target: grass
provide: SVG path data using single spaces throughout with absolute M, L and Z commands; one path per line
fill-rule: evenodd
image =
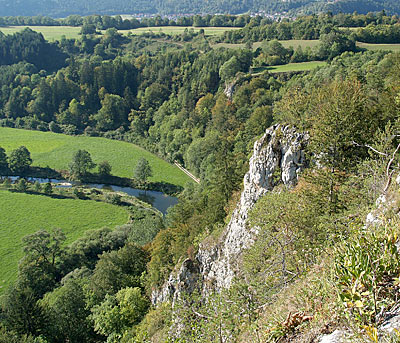
M 160 32 L 171 35 L 175 35 L 182 34 L 187 28 L 188 30 L 192 29 L 196 32 L 201 31 L 199 30 L 204 29 L 206 35 L 210 36 L 217 35 L 221 34 L 226 31 L 237 30 L 241 28 L 233 27 L 203 27 L 181 26 L 161 26 L 159 27 L 148 27 L 140 28 L 129 30 L 121 30 L 118 32 L 125 34 L 131 32 L 132 34 L 139 35 L 146 32 L 160 33 Z
M 316 46 L 320 43 L 319 40 L 280 40 L 279 42 L 286 48 L 290 47 L 291 46 L 295 49 L 299 46 L 300 46 L 304 49 L 308 47 L 312 48 Z M 239 44 L 225 43 L 219 43 L 212 45 L 213 48 L 217 48 L 221 47 L 228 48 L 244 48 L 245 44 L 243 43 Z M 253 50 L 255 50 L 260 47 L 261 47 L 262 42 L 256 42 L 254 43 L 253 44 Z
M 311 61 L 313 62 L 291 63 L 285 65 L 271 66 L 267 66 L 263 67 L 253 68 L 253 73 L 259 73 L 263 71 L 267 70 L 271 73 L 287 72 L 298 71 L 307 71 L 312 70 L 318 67 L 322 67 L 326 65 L 327 64 L 326 62 L 316 61 Z
M 308 47 L 313 48 L 317 46 L 320 43 L 319 40 L 282 40 L 278 42 L 280 42 L 285 48 L 289 48 L 291 46 L 295 49 L 300 46 L 304 49 Z M 379 50 L 396 51 L 400 51 L 400 44 L 370 44 L 368 43 L 356 42 L 357 47 L 362 48 L 369 50 Z M 211 46 L 214 48 L 218 48 L 220 47 L 236 49 L 245 47 L 245 44 L 218 43 Z M 262 42 L 254 42 L 253 45 L 253 50 L 255 50 L 261 46 Z
M 0 31 L 7 35 L 16 33 L 28 27 L 29 27 L 34 31 L 42 33 L 46 40 L 51 41 L 60 40 L 64 35 L 67 39 L 74 38 L 80 38 L 79 32 L 81 31 L 81 27 L 63 26 L 9 26 L 7 27 L 0 27 Z M 119 33 L 127 35 L 129 32 L 135 35 L 139 35 L 145 32 L 152 32 L 157 33 L 162 32 L 166 34 L 173 35 L 182 34 L 187 29 L 194 29 L 195 33 L 201 29 L 204 29 L 206 35 L 210 36 L 222 34 L 225 31 L 241 29 L 234 27 L 209 27 L 175 26 L 162 26 L 160 27 L 148 27 L 129 30 L 119 30 Z
M 23 257 L 22 246 L 22 237 L 35 232 L 41 229 L 50 230 L 54 228 L 61 228 L 67 237 L 67 243 L 71 243 L 83 234 L 87 230 L 99 228 L 106 226 L 112 228 L 117 225 L 125 224 L 128 219 L 128 213 L 123 208 L 106 203 L 87 200 L 67 199 L 56 199 L 46 196 L 21 193 L 14 193 L 3 190 L 0 191 L 0 293 L 16 278 L 18 261 Z
M 371 44 L 367 43 L 357 42 L 357 47 L 362 48 L 369 50 L 375 51 L 379 50 L 394 51 L 400 51 L 400 44 Z
M 9 26 L 7 27 L 0 27 L 0 31 L 7 35 L 16 33 L 26 28 L 26 27 L 30 27 L 34 31 L 42 33 L 45 39 L 49 41 L 53 41 L 61 39 L 64 34 L 67 39 L 72 38 L 76 38 L 80 37 L 79 32 L 81 31 L 81 27 L 61 26 Z
M 278 41 L 286 48 L 287 48 L 291 46 L 295 49 L 299 46 L 300 46 L 304 49 L 308 47 L 313 48 L 321 43 L 320 42 L 319 40 L 280 40 L 282 41 Z
M 70 136 L 62 134 L 8 128 L 0 127 L 0 146 L 4 148 L 7 153 L 16 148 L 22 145 L 27 147 L 31 154 L 33 161 L 33 165 L 44 167 L 48 166 L 54 169 L 61 170 L 66 170 L 72 159 L 73 154 L 80 149 L 88 150 L 96 164 L 106 160 L 112 165 L 112 174 L 121 177 L 133 177 L 133 171 L 139 159 L 143 157 L 149 161 L 153 171 L 153 176 L 149 180 L 155 182 L 165 182 L 180 186 L 184 186 L 186 182 L 190 181 L 190 178 L 176 167 L 159 158 L 155 155 L 135 145 L 125 142 L 96 137 L 76 136 Z

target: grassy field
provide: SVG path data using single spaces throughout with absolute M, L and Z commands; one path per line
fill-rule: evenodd
M 399 51 L 400 51 L 400 44 L 372 44 L 357 42 L 357 46 L 360 48 L 364 48 L 364 49 L 376 51 L 377 50 Z
M 133 170 L 141 157 L 147 158 L 153 170 L 153 176 L 148 180 L 153 181 L 162 181 L 177 185 L 183 186 L 191 179 L 175 166 L 170 164 L 147 151 L 130 143 L 95 137 L 77 136 L 69 136 L 62 134 L 6 128 L 0 127 L 0 146 L 4 148 L 8 153 L 12 150 L 22 145 L 26 146 L 31 153 L 33 161 L 33 165 L 44 167 L 48 166 L 55 169 L 60 170 L 67 169 L 73 155 L 77 150 L 82 149 L 87 150 L 91 155 L 95 163 L 107 160 L 112 165 L 112 174 L 121 177 L 133 177 Z
M 103 227 L 107 226 L 111 228 L 123 224 L 128 221 L 128 213 L 123 208 L 106 203 L 87 200 L 67 199 L 54 199 L 50 197 L 39 195 L 33 195 L 22 193 L 14 193 L 4 190 L 0 190 L 0 293 L 16 277 L 18 261 L 23 257 L 22 246 L 22 237 L 35 232 L 41 229 L 50 230 L 54 228 L 61 228 L 67 237 L 67 243 L 71 243 L 83 234 L 84 231 Z
M 287 48 L 291 46 L 295 49 L 299 46 L 300 46 L 304 49 L 308 47 L 312 48 L 320 44 L 320 41 L 318 40 L 280 40 L 282 41 L 278 41 L 286 48 Z
M 318 45 L 319 44 L 319 40 L 280 40 L 279 42 L 286 48 L 290 47 L 291 46 L 295 49 L 299 46 L 300 46 L 304 49 L 308 47 L 312 48 Z M 211 46 L 214 48 L 224 47 L 227 48 L 244 48 L 245 44 L 218 43 Z M 254 43 L 253 44 L 253 50 L 255 50 L 260 47 L 261 47 L 262 42 L 256 42 Z
M 81 27 L 59 26 L 29 26 L 33 31 L 41 32 L 46 40 L 51 41 L 60 40 L 63 35 L 67 38 L 79 38 L 79 32 L 81 31 Z M 5 34 L 13 34 L 22 30 L 28 26 L 10 26 L 8 27 L 1 27 L 0 30 Z
M 159 27 L 151 27 L 139 28 L 131 30 L 121 30 L 118 32 L 125 34 L 129 32 L 136 35 L 139 35 L 145 32 L 149 32 L 158 33 L 162 32 L 166 34 L 172 35 L 181 34 L 187 29 L 192 29 L 196 32 L 200 31 L 200 29 L 204 29 L 206 35 L 217 35 L 221 34 L 226 31 L 237 30 L 241 28 L 233 27 L 194 27 L 190 26 L 186 27 L 180 26 L 163 26 Z
M 307 71 L 320 67 L 324 66 L 328 63 L 325 62 L 317 61 L 311 61 L 313 62 L 291 63 L 285 65 L 271 66 L 260 67 L 258 68 L 253 68 L 253 73 L 259 73 L 263 71 L 267 70 L 272 73 L 284 72 L 299 71 Z
M 22 30 L 27 27 L 29 27 L 33 30 L 42 33 L 46 40 L 51 41 L 60 40 L 63 35 L 67 38 L 78 38 L 82 27 L 60 26 L 11 26 L 7 27 L 1 27 L 0 30 L 5 34 L 13 34 Z M 119 30 L 120 33 L 125 35 L 131 32 L 132 34 L 139 35 L 145 32 L 152 32 L 157 33 L 161 32 L 172 35 L 177 34 L 183 33 L 186 28 L 189 29 L 193 28 L 196 32 L 203 28 L 199 27 L 194 27 L 188 26 L 189 27 L 175 26 L 163 26 L 161 27 L 151 27 L 141 28 L 130 30 Z M 210 36 L 213 35 L 217 35 L 229 30 L 236 30 L 240 28 L 224 27 L 204 27 L 205 34 Z M 103 33 L 106 31 L 102 31 Z

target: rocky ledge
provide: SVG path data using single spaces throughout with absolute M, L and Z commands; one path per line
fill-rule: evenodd
M 232 215 L 231 220 L 215 244 L 202 243 L 194 261 L 187 260 L 170 276 L 161 289 L 153 291 L 151 303 L 155 304 L 170 300 L 175 301 L 183 291 L 192 291 L 200 280 L 203 293 L 213 290 L 219 290 L 225 288 L 229 288 L 239 267 L 238 262 L 243 251 L 252 245 L 257 236 L 257 228 L 249 228 L 246 224 L 249 212 L 260 197 L 273 189 L 278 183 L 282 183 L 288 187 L 295 185 L 302 170 L 305 166 L 305 156 L 304 149 L 308 140 L 308 135 L 298 133 L 291 127 L 279 125 L 275 125 L 266 130 L 262 138 L 255 142 L 253 155 L 250 160 L 249 170 L 244 177 L 244 188 L 239 202 Z

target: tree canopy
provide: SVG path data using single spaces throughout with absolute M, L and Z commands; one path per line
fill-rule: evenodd
M 19 173 L 23 173 L 28 170 L 30 166 L 32 163 L 32 161 L 29 150 L 24 146 L 22 146 L 12 151 L 11 152 L 8 159 L 8 164 L 11 171 Z
M 96 165 L 92 160 L 91 156 L 89 152 L 85 150 L 78 150 L 73 156 L 73 158 L 69 166 L 69 171 L 72 178 L 80 180 L 86 176 L 88 172 L 96 166 Z
M 147 159 L 143 158 L 141 158 L 138 162 L 134 170 L 134 177 L 141 182 L 145 183 L 149 177 L 153 175 L 152 169 Z

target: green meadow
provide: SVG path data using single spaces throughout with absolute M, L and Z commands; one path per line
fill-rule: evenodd
M 400 51 L 400 44 L 371 44 L 367 43 L 357 42 L 357 47 L 375 51 L 377 50 L 396 51 Z
M 0 293 L 14 280 L 17 274 L 18 262 L 23 255 L 21 238 L 42 229 L 49 230 L 60 227 L 67 236 L 67 243 L 71 243 L 88 230 L 104 227 L 112 227 L 128 222 L 128 212 L 121 207 L 105 203 L 88 200 L 66 199 L 57 199 L 42 195 L 34 195 L 22 193 L 15 193 L 0 189 Z
M 319 40 L 280 40 L 279 42 L 286 48 L 292 47 L 295 49 L 299 46 L 300 46 L 304 49 L 308 47 L 312 48 L 318 45 L 319 44 Z M 219 43 L 212 45 L 213 48 L 217 48 L 221 47 L 228 48 L 244 48 L 246 44 L 242 43 L 240 44 L 224 43 Z M 262 42 L 256 42 L 251 46 L 253 46 L 253 50 L 255 50 L 260 47 L 261 47 Z
M 192 29 L 196 32 L 201 31 L 199 30 L 204 29 L 205 35 L 211 36 L 213 35 L 217 35 L 221 34 L 226 31 L 237 30 L 241 28 L 233 27 L 203 27 L 181 26 L 162 26 L 158 27 L 146 27 L 129 30 L 121 30 L 118 32 L 125 34 L 131 33 L 132 34 L 139 35 L 146 32 L 160 33 L 161 32 L 166 34 L 173 35 L 181 34 L 187 29 Z
M 61 26 L 10 26 L 8 27 L 1 27 L 0 30 L 5 34 L 13 34 L 22 30 L 28 27 L 35 31 L 42 33 L 45 39 L 49 41 L 53 41 L 62 39 L 63 34 L 67 38 L 79 38 L 79 32 L 81 31 L 81 27 Z
M 269 66 L 254 68 L 252 69 L 254 73 L 259 73 L 263 71 L 267 70 L 271 73 L 285 72 L 300 71 L 307 71 L 312 70 L 318 67 L 322 67 L 326 65 L 327 64 L 326 62 L 316 61 L 311 61 L 313 62 L 291 63 L 285 65 Z
M 80 149 L 88 150 L 96 164 L 103 161 L 108 161 L 112 167 L 112 175 L 133 178 L 133 171 L 139 159 L 143 157 L 149 161 L 153 171 L 153 175 L 149 180 L 155 182 L 165 182 L 180 186 L 184 186 L 186 182 L 190 181 L 189 177 L 175 166 L 165 161 L 153 154 L 135 145 L 125 142 L 96 137 L 78 136 L 70 136 L 56 133 L 35 131 L 7 128 L 0 127 L 0 146 L 4 148 L 7 153 L 16 148 L 22 145 L 27 147 L 31 154 L 33 161 L 33 165 L 44 167 L 48 166 L 54 169 L 61 170 L 66 170 L 75 152 Z
M 28 27 L 35 31 L 42 33 L 45 39 L 49 41 L 60 40 L 64 36 L 67 38 L 80 38 L 79 32 L 81 31 L 81 27 L 63 26 L 9 26 L 7 27 L 1 27 L 0 30 L 5 34 L 13 34 L 22 30 Z M 152 32 L 157 33 L 162 32 L 171 35 L 182 34 L 187 29 L 194 29 L 195 33 L 201 29 L 204 29 L 206 35 L 210 36 L 222 34 L 224 32 L 230 30 L 236 30 L 240 28 L 226 27 L 203 27 L 205 28 L 188 26 L 162 26 L 160 27 L 147 27 L 128 30 L 118 30 L 122 34 L 126 34 L 130 33 L 135 35 L 139 35 L 146 32 Z M 106 31 L 102 31 L 103 34 Z
M 319 44 L 319 40 L 281 40 L 280 43 L 286 48 L 293 47 L 295 50 L 299 45 L 304 49 L 308 47 L 313 48 Z M 356 42 L 357 47 L 362 48 L 369 50 L 383 50 L 396 51 L 400 51 L 400 44 L 370 44 L 368 43 Z M 218 43 L 211 46 L 214 48 L 222 47 L 227 48 L 244 48 L 246 44 Z M 253 50 L 255 50 L 261 46 L 262 42 L 254 42 L 253 45 Z

